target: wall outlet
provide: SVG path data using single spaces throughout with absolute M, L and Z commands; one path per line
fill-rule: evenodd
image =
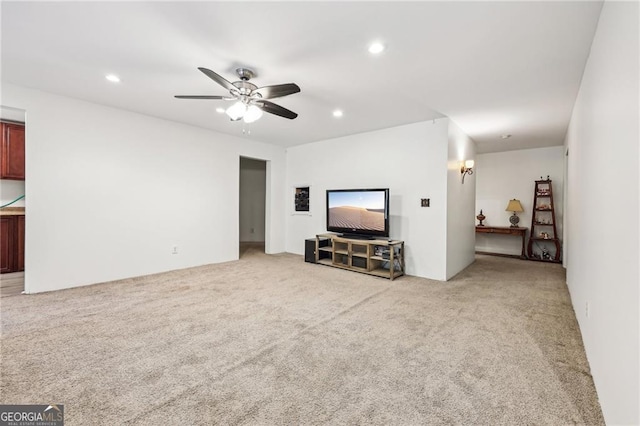
M 178 246 L 173 246 L 172 249 L 172 254 L 178 254 Z
M 585 312 L 586 318 L 590 318 L 590 303 L 588 300 L 585 304 Z

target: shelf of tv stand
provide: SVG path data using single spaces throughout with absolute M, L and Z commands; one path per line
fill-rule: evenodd
M 316 239 L 316 263 L 324 265 L 380 277 L 392 280 L 404 274 L 405 265 L 404 258 L 404 241 L 381 239 L 373 239 L 369 240 L 345 238 L 338 234 L 317 234 Z M 386 258 L 375 254 L 375 247 L 385 247 L 389 249 L 390 257 Z M 324 247 L 320 247 L 320 239 L 328 239 L 330 243 Z M 320 252 L 329 253 L 328 257 L 320 256 Z

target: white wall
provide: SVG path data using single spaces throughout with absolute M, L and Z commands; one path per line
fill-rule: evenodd
M 397 127 L 293 147 L 287 150 L 287 251 L 300 254 L 304 253 L 304 240 L 326 231 L 325 202 L 325 190 L 330 189 L 385 187 L 390 188 L 390 237 L 405 241 L 407 274 L 442 280 L 446 280 L 447 150 L 448 118 Z M 301 184 L 310 185 L 310 215 L 293 215 L 294 187 Z M 421 198 L 431 198 L 431 208 L 422 208 L 420 202 Z
M 268 215 L 269 233 L 266 251 L 275 252 L 284 250 L 284 215 L 281 208 L 284 197 L 284 149 L 142 115 L 19 87 L 3 83 L 3 103 L 27 110 L 27 168 L 26 263 L 25 290 L 31 293 L 84 285 L 205 264 L 238 259 L 239 219 L 239 156 L 270 160 Z M 174 245 L 179 246 L 179 255 L 170 254 Z
M 640 423 L 639 400 L 639 257 L 639 131 L 639 61 L 638 23 L 639 7 L 637 2 L 613 2 L 605 1 L 571 120 L 566 140 L 569 152 L 566 207 L 567 269 L 568 285 L 606 423 L 613 425 L 636 425 Z M 589 303 L 589 316 L 585 307 Z
M 265 161 L 246 158 L 240 158 L 240 198 L 239 203 L 240 207 L 239 216 L 240 242 L 265 242 L 265 210 L 266 188 L 266 165 Z
M 475 204 L 476 182 L 474 175 L 467 175 L 463 185 L 460 170 L 462 162 L 469 160 L 475 160 L 476 152 L 475 144 L 453 121 L 449 120 L 448 145 L 447 201 L 447 280 L 475 261 Z
M 564 146 L 481 154 L 477 155 L 475 178 L 477 183 L 476 196 L 476 216 L 481 208 L 486 218 L 483 224 L 491 226 L 510 226 L 509 218 L 513 213 L 505 211 L 509 200 L 515 198 L 520 200 L 525 211 L 517 214 L 520 219 L 519 226 L 531 228 L 531 222 L 535 183 L 542 176 L 545 180 L 548 175 L 552 181 L 556 220 L 556 224 L 558 235 L 562 241 L 564 193 Z M 476 234 L 476 250 L 506 254 L 521 255 L 521 239 L 509 236 Z M 479 223 L 476 218 L 475 223 Z

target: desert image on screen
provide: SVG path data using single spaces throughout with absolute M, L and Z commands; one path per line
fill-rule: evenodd
M 380 231 L 384 231 L 385 227 L 385 222 L 384 211 L 385 203 L 384 192 L 364 192 L 335 192 L 330 194 L 329 203 L 329 226 L 334 227 L 356 229 L 362 229 Z

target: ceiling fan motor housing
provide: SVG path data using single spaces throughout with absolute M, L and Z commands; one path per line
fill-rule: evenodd
M 256 76 L 255 72 L 250 69 L 246 68 L 237 68 L 236 71 L 241 80 L 249 80 L 254 77 Z
M 238 92 L 242 95 L 248 95 L 253 91 L 257 89 L 257 86 L 245 80 L 240 80 L 242 81 L 237 81 L 232 83 L 238 90 Z

